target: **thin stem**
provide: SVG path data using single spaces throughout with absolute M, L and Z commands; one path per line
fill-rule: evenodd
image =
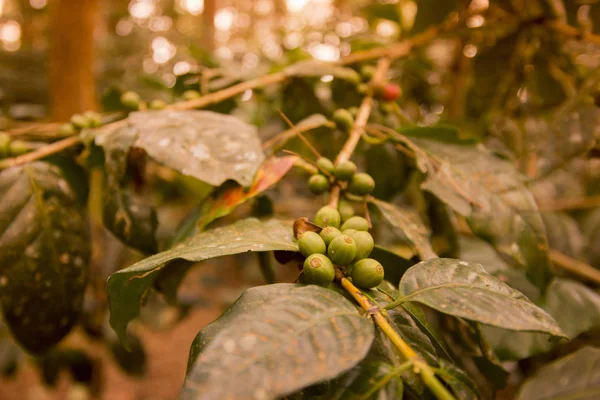
M 25 164 L 45 157 L 61 151 L 70 147 L 80 142 L 79 136 L 72 136 L 56 142 L 55 142 L 31 152 L 14 158 L 10 158 L 0 161 L 0 170 Z
M 600 36 L 578 28 L 566 24 L 558 20 L 548 21 L 544 24 L 550 28 L 565 35 L 570 36 L 577 39 L 582 39 L 596 44 L 600 44 Z
M 297 131 L 298 136 L 309 149 L 318 158 L 322 157 L 321 156 L 321 155 L 317 150 L 304 136 L 301 131 Z M 295 127 L 294 125 L 284 113 L 279 109 L 278 108 L 278 112 L 291 129 L 294 129 Z
M 537 200 L 538 206 L 539 209 L 545 211 L 553 211 L 576 210 L 590 208 L 594 208 L 600 206 L 600 195 L 596 195 L 596 196 L 568 198 L 553 200 Z
M 275 272 L 269 252 L 257 252 L 258 259 L 261 272 L 267 284 L 272 284 L 276 282 L 275 277 Z
M 600 284 L 600 271 L 590 265 L 571 257 L 553 249 L 549 249 L 548 253 L 551 261 L 554 265 L 593 282 Z
M 435 394 L 438 399 L 445 400 L 456 400 L 455 398 L 436 377 L 434 372 L 430 366 L 405 342 L 391 325 L 375 303 L 374 303 L 345 277 L 340 270 L 336 270 L 336 278 L 344 289 L 356 300 L 359 305 L 371 315 L 375 322 L 384 333 L 408 361 L 412 362 L 415 368 L 415 372 L 419 374 L 429 389 Z
M 369 389 L 365 394 L 358 398 L 358 400 L 366 400 L 368 399 L 379 390 L 382 388 L 393 378 L 400 375 L 406 371 L 413 367 L 413 362 L 409 360 L 391 371 L 387 374 Z

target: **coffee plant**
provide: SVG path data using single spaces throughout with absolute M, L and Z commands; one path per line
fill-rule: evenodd
M 409 38 L 384 46 L 372 44 L 332 63 L 306 59 L 273 66 L 271 73 L 207 91 L 194 83 L 177 86 L 173 102 L 146 98 L 130 89 L 111 99 L 113 113 L 86 112 L 74 115 L 68 123 L 50 126 L 52 143 L 38 144 L 0 132 L 0 296 L 4 331 L 39 363 L 46 381 L 56 380 L 57 368 L 88 364 L 84 355 L 55 346 L 79 323 L 88 335 L 102 338 L 121 366 L 131 374 L 143 374 L 144 346 L 129 326 L 158 294 L 175 307 L 188 307 L 176 293 L 189 270 L 211 259 L 233 255 L 261 271 L 266 284 L 249 288 L 213 322 L 201 328 L 191 346 L 181 399 L 510 399 L 600 399 L 600 354 L 597 331 L 600 326 L 598 175 L 599 67 L 576 66 L 575 59 L 597 58 L 599 36 L 592 29 L 574 27 L 572 6 L 565 11 L 552 0 L 517 10 L 507 2 L 491 2 L 484 26 L 473 24 L 474 10 L 423 1 Z M 94 265 L 90 232 L 98 224 L 140 255 L 130 266 L 111 265 L 108 281 Z M 455 40 L 457 65 L 437 65 L 426 52 L 438 40 Z M 253 117 L 232 111 L 232 101 L 250 90 L 267 111 Z M 160 209 L 175 206 L 186 214 L 175 229 L 161 229 Z M 0 361 L 6 375 L 15 369 L 15 349 L 4 343 Z M 278 133 L 265 138 L 266 120 L 288 125 Z M 96 223 L 84 206 L 95 203 L 102 213 Z M 110 329 L 105 326 L 103 300 L 110 309 Z M 598 20 L 598 7 L 586 9 L 591 19 Z M 316 96 L 325 84 L 328 98 Z M 468 53 L 475 42 L 480 53 Z

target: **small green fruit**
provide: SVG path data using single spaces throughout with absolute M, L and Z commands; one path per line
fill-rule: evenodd
M 329 159 L 325 157 L 320 157 L 317 161 L 316 163 L 318 168 L 323 171 L 329 173 L 333 175 L 334 171 L 335 171 L 335 167 L 332 161 Z
M 350 236 L 352 237 L 356 232 L 359 232 L 355 229 L 346 229 L 341 232 L 345 235 Z
M 71 117 L 70 121 L 73 126 L 79 129 L 83 129 L 91 127 L 90 126 L 90 121 L 84 116 L 80 114 L 75 114 Z
M 349 132 L 352 127 L 354 119 L 348 110 L 344 109 L 336 109 L 333 115 L 333 121 L 335 122 L 338 129 L 344 132 Z
M 335 171 L 335 176 L 338 180 L 345 181 L 350 180 L 357 170 L 357 166 L 353 162 L 348 160 L 340 163 L 336 166 Z
M 368 289 L 378 286 L 382 281 L 384 277 L 384 270 L 380 263 L 376 260 L 367 258 L 358 261 L 352 265 L 351 276 L 354 285 L 361 288 Z
M 370 65 L 363 65 L 360 70 L 360 72 L 361 76 L 364 81 L 370 81 L 373 77 L 375 73 L 376 70 L 374 66 Z
M 9 152 L 12 157 L 22 155 L 30 151 L 30 149 L 26 142 L 21 140 L 15 140 L 10 142 L 9 148 Z
M 72 123 L 66 123 L 59 126 L 58 130 L 58 134 L 61 136 L 70 136 L 76 133 L 76 130 Z
M 371 253 L 374 247 L 374 242 L 373 238 L 369 232 L 361 231 L 356 231 L 351 235 L 347 235 L 352 237 L 356 241 L 357 250 L 356 255 L 353 261 L 357 261 L 361 259 L 367 258 Z
M 334 227 L 330 226 L 323 228 L 321 232 L 320 233 L 321 238 L 322 238 L 327 246 L 328 246 L 335 237 L 342 235 L 341 231 L 338 229 Z
M 330 206 L 325 206 L 320 209 L 317 212 L 314 219 L 314 223 L 319 226 L 323 227 L 328 226 L 332 226 L 336 228 L 339 228 L 341 222 L 341 218 L 338 210 Z
M 357 86 L 357 90 L 359 94 L 367 94 L 369 91 L 369 85 L 365 83 L 362 83 Z
M 101 116 L 97 113 L 93 111 L 86 111 L 83 115 L 88 121 L 89 125 L 91 128 L 100 127 L 102 124 L 102 120 Z
M 149 108 L 155 110 L 161 110 L 165 108 L 166 107 L 166 103 L 162 100 L 158 99 L 155 99 L 150 103 Z
M 330 185 L 328 179 L 323 175 L 319 174 L 315 174 L 310 177 L 308 183 L 309 188 L 311 192 L 318 195 L 324 193 L 329 190 Z
M 339 201 L 338 206 L 338 210 L 340 214 L 342 222 L 343 221 L 345 221 L 354 215 L 354 208 L 352 204 L 348 201 L 342 199 L 342 200 Z
M 195 90 L 185 90 L 187 91 L 183 92 L 182 97 L 186 100 L 192 100 L 201 97 L 201 93 Z
M 344 266 L 349 264 L 355 258 L 357 250 L 356 244 L 353 238 L 349 236 L 343 234 L 334 238 L 329 245 L 327 250 L 327 254 L 331 261 L 335 264 Z
M 358 231 L 368 231 L 369 229 L 369 225 L 368 221 L 364 218 L 359 216 L 353 216 L 343 223 L 340 230 L 344 231 L 348 229 L 354 229 Z
M 359 195 L 366 195 L 372 193 L 375 187 L 375 182 L 373 178 L 368 174 L 363 172 L 364 173 L 358 173 L 353 176 L 352 177 L 349 184 L 348 189 L 352 194 Z
M 299 247 L 301 254 L 307 257 L 313 254 L 325 254 L 326 246 L 324 241 L 319 234 L 309 231 L 304 233 L 303 233 L 298 242 Z
M 121 102 L 126 108 L 134 110 L 138 110 L 140 105 L 141 99 L 139 95 L 135 92 L 131 91 L 127 91 L 122 94 L 120 98 Z
M 335 270 L 332 263 L 328 257 L 322 254 L 313 254 L 306 259 L 303 266 L 303 280 L 308 284 L 315 284 L 317 285 L 326 286 L 334 280 L 335 274 Z
M 355 119 L 358 113 L 358 107 L 350 107 L 349 106 L 348 111 L 352 116 Z
M 9 155 L 9 147 L 11 139 L 9 134 L 4 133 L 0 133 L 0 158 L 3 158 Z

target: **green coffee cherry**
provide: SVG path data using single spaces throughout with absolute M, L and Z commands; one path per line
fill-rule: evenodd
M 333 121 L 335 122 L 338 129 L 344 132 L 349 132 L 353 125 L 354 119 L 347 109 L 336 109 L 333 115 Z
M 319 174 L 315 174 L 310 177 L 308 183 L 309 188 L 311 192 L 318 195 L 324 193 L 329 190 L 330 185 L 328 179 L 323 175 Z
M 11 140 L 10 135 L 3 133 L 0 132 L 0 158 L 4 158 L 8 156 L 9 154 L 9 148 Z
M 330 206 L 325 206 L 320 209 L 317 212 L 314 219 L 314 223 L 319 226 L 323 227 L 328 226 L 332 226 L 336 228 L 339 228 L 341 222 L 341 218 L 338 210 Z
M 303 273 L 304 281 L 309 284 L 314 284 L 324 286 L 326 286 L 334 280 L 335 274 L 335 270 L 332 263 L 329 258 L 322 254 L 313 254 L 306 259 L 303 266 Z
M 359 195 L 366 195 L 372 193 L 375 187 L 375 182 L 373 178 L 369 174 L 365 173 L 356 173 L 351 179 L 349 184 L 348 189 L 352 194 Z
M 369 85 L 365 83 L 362 83 L 357 86 L 357 90 L 359 94 L 367 94 L 369 91 Z
M 361 76 L 364 81 L 368 81 L 372 80 L 376 70 L 374 66 L 370 65 L 363 65 L 360 70 L 360 72 Z
M 122 94 L 120 98 L 121 102 L 126 108 L 134 110 L 138 110 L 140 105 L 141 99 L 139 95 L 135 92 L 131 91 L 127 91 Z
M 374 247 L 374 242 L 373 238 L 369 232 L 361 231 L 357 231 L 352 234 L 347 236 L 351 236 L 355 240 L 357 249 L 356 255 L 353 261 L 355 262 L 361 259 L 367 258 L 371 253 Z
M 149 108 L 155 110 L 161 110 L 165 108 L 166 107 L 166 103 L 162 100 L 158 99 L 155 99 L 150 103 Z
M 101 116 L 97 113 L 93 111 L 86 111 L 83 115 L 88 121 L 89 127 L 93 128 L 102 126 L 102 120 Z
M 368 221 L 364 218 L 359 216 L 353 216 L 343 223 L 340 229 L 344 231 L 348 229 L 354 229 L 358 231 L 368 231 L 369 229 L 369 225 Z
M 30 151 L 29 147 L 25 141 L 17 140 L 15 140 L 10 142 L 9 148 L 9 152 L 12 157 L 18 156 L 26 153 Z
M 329 245 L 327 250 L 327 254 L 331 261 L 335 264 L 344 266 L 349 264 L 355 258 L 357 250 L 356 244 L 353 238 L 349 236 L 343 234 L 334 238 Z
M 352 204 L 348 201 L 342 199 L 342 200 L 339 201 L 338 206 L 338 210 L 340 214 L 342 222 L 343 221 L 345 221 L 354 215 L 354 208 Z
M 332 226 L 328 226 L 328 227 L 323 228 L 321 232 L 320 233 L 321 238 L 322 238 L 327 246 L 328 246 L 335 237 L 342 235 L 341 231 L 338 229 Z
M 201 97 L 201 93 L 195 90 L 185 90 L 187 91 L 183 92 L 182 97 L 186 100 L 192 100 Z
M 299 247 L 301 254 L 307 257 L 313 254 L 325 254 L 326 246 L 324 241 L 319 234 L 309 231 L 304 233 L 303 233 L 298 242 Z
M 356 232 L 359 232 L 355 229 L 346 229 L 341 232 L 345 235 L 350 236 L 352 237 Z
M 86 117 L 81 114 L 75 114 L 71 117 L 70 121 L 73 126 L 79 129 L 83 129 L 91 127 L 90 126 L 90 121 Z
M 357 166 L 353 162 L 348 160 L 340 163 L 336 166 L 335 171 L 335 176 L 338 180 L 345 181 L 350 180 L 357 170 Z
M 384 270 L 380 263 L 376 260 L 367 258 L 358 261 L 352 265 L 351 274 L 353 284 L 360 288 L 369 289 L 378 286 L 384 278 Z
M 76 130 L 72 123 L 66 123 L 59 126 L 58 130 L 58 134 L 61 136 L 70 136 L 76 133 Z
M 333 175 L 335 170 L 335 166 L 331 160 L 325 157 L 320 157 L 317 161 L 316 163 L 319 169 Z
M 358 107 L 350 107 L 349 106 L 348 111 L 352 116 L 355 119 L 358 113 Z

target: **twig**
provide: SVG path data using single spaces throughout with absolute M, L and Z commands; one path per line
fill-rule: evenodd
M 50 144 L 34 151 L 14 158 L 10 158 L 0 161 L 0 170 L 21 165 L 40 159 L 68 148 L 80 142 L 79 136 L 72 136 L 67 138 Z
M 273 146 L 272 152 L 274 153 L 280 149 L 290 140 L 296 136 L 300 133 L 307 132 L 314 129 L 319 128 L 324 125 L 320 122 L 313 123 L 305 123 L 299 124 L 272 137 L 263 143 L 263 151 Z M 328 126 L 327 124 L 324 126 Z
M 550 258 L 554 265 L 582 277 L 586 278 L 591 281 L 600 284 L 600 271 L 590 265 L 571 257 L 553 249 L 549 249 L 548 253 Z
M 368 311 L 375 322 L 394 345 L 402 354 L 407 360 L 412 362 L 414 367 L 414 372 L 420 375 L 427 387 L 435 394 L 438 399 L 445 400 L 455 400 L 455 398 L 436 377 L 432 368 L 405 342 L 391 325 L 376 305 L 347 279 L 343 275 L 340 270 L 336 270 L 336 278 L 344 289 L 351 295 L 364 310 Z
M 321 158 L 321 155 L 317 150 L 304 136 L 301 132 L 302 131 L 297 131 L 297 135 L 302 141 L 317 158 Z M 283 112 L 281 109 L 277 109 L 278 112 L 291 129 L 294 129 L 295 127 L 294 125 L 289 119 Z
M 373 100 L 372 93 L 368 93 L 363 100 L 358 111 L 357 116 L 350 130 L 349 137 L 338 154 L 335 161 L 336 165 L 342 162 L 349 160 L 357 145 L 364 131 L 371 113 L 373 105 Z M 373 87 L 384 80 L 390 65 L 390 58 L 381 58 L 378 63 L 373 77 L 369 85 Z M 340 189 L 337 184 L 331 189 L 329 205 L 336 208 L 339 201 Z
M 568 25 L 557 20 L 544 22 L 546 26 L 556 31 L 576 39 L 580 39 L 588 41 L 596 44 L 600 44 L 600 36 L 578 28 Z
M 538 208 L 544 211 L 552 211 L 575 210 L 581 209 L 592 208 L 600 206 L 600 195 L 586 197 L 568 198 L 553 200 L 537 200 Z

